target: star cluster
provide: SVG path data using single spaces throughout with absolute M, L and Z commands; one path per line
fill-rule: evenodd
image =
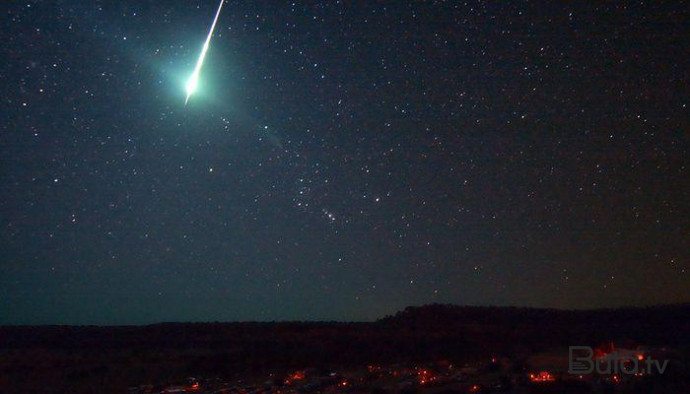
M 229 2 L 223 7 L 195 94 L 185 107 L 185 80 L 193 68 L 216 2 L 210 1 L 87 3 L 63 2 L 10 2 L 2 13 L 0 128 L 2 239 L 0 281 L 0 324 L 134 324 L 167 321 L 284 320 L 370 320 L 409 306 L 435 302 L 475 305 L 512 305 L 567 308 L 613 307 L 690 301 L 690 185 L 688 169 L 690 151 L 688 10 L 682 4 L 639 2 L 564 4 L 548 2 L 321 2 L 293 3 Z

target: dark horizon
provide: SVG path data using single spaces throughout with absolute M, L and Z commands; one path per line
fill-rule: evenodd
M 186 89 L 220 0 L 149 3 L 7 2 L 0 23 L 7 38 L 0 43 L 2 93 L 0 101 L 0 324 L 140 324 L 157 321 L 371 321 L 409 306 L 437 303 L 468 305 L 510 305 L 570 309 L 690 303 L 690 97 L 688 9 L 681 3 L 590 3 L 516 2 L 280 3 L 225 2 L 194 91 L 185 105 Z
M 402 393 L 599 393 L 602 385 L 616 384 L 609 373 L 581 375 L 569 373 L 570 346 L 596 348 L 597 355 L 635 352 L 636 360 L 670 360 L 663 374 L 631 375 L 616 393 L 688 392 L 690 377 L 687 360 L 690 338 L 684 334 L 690 331 L 690 303 L 679 306 L 629 310 L 569 311 L 429 305 L 409 308 L 375 322 L 349 323 L 327 322 L 297 322 L 175 323 L 119 327 L 69 326 L 0 327 L 0 349 L 6 357 L 0 360 L 0 387 L 9 393 L 45 392 L 66 393 L 110 393 L 163 394 L 187 386 L 187 391 L 208 394 L 247 392 Z M 335 388 L 333 378 L 347 377 L 347 385 Z M 533 378 L 545 374 L 552 376 L 548 383 Z M 436 376 L 439 380 L 427 385 L 429 376 Z M 488 390 L 469 389 L 477 383 Z M 413 390 L 401 390 L 400 383 Z
M 421 310 L 438 307 L 460 310 L 465 312 L 469 310 L 500 314 L 509 311 L 523 313 L 533 312 L 582 314 L 587 315 L 593 313 L 643 313 L 651 311 L 663 313 L 664 311 L 673 310 L 690 309 L 690 303 L 676 303 L 672 304 L 662 304 L 642 306 L 626 306 L 611 308 L 573 309 L 545 308 L 516 306 L 476 305 L 434 304 L 411 305 L 389 314 L 370 320 L 262 320 L 190 321 L 162 321 L 146 323 L 122 324 L 55 324 L 51 323 L 41 324 L 0 324 L 0 327 L 15 328 L 46 327 L 77 328 L 81 327 L 106 328 L 131 327 L 129 328 L 171 325 L 212 325 L 217 324 L 221 325 L 250 324 L 267 325 L 274 324 L 278 325 L 287 324 L 317 324 L 375 324 L 404 314 L 414 310 Z

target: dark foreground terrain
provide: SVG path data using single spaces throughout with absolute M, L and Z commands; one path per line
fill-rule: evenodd
M 679 393 L 690 392 L 690 305 L 591 311 L 566 311 L 516 308 L 466 307 L 432 305 L 411 308 L 372 323 L 249 323 L 159 324 L 147 326 L 99 327 L 40 326 L 0 327 L 0 393 L 81 393 L 196 392 L 203 393 L 262 392 L 363 392 L 367 393 L 404 392 L 454 393 L 461 392 L 602 392 Z M 619 349 L 638 357 L 641 363 L 650 358 L 668 362 L 663 372 L 649 371 L 633 376 L 614 371 L 598 374 L 573 375 L 568 372 L 568 346 L 591 346 L 600 356 Z

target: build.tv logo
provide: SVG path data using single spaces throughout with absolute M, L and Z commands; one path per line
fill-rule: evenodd
M 581 375 L 594 373 L 603 374 L 624 374 L 631 375 L 652 374 L 656 373 L 663 374 L 668 364 L 669 360 L 657 360 L 632 351 L 614 351 L 601 356 L 595 356 L 594 351 L 590 346 L 569 346 L 569 363 L 568 373 Z

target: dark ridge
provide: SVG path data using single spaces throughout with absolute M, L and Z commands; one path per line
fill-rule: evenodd
M 0 386 L 0 392 L 41 392 L 42 387 L 58 387 L 54 392 L 87 393 L 94 385 L 111 388 L 103 392 L 125 392 L 127 387 L 147 382 L 162 382 L 194 376 L 220 376 L 230 378 L 266 375 L 273 372 L 304 368 L 353 368 L 375 363 L 426 363 L 441 360 L 462 363 L 499 354 L 521 361 L 532 354 L 577 345 L 597 346 L 603 343 L 614 342 L 628 346 L 668 347 L 686 358 L 690 347 L 690 304 L 655 307 L 573 311 L 508 307 L 467 307 L 451 305 L 431 305 L 407 308 L 394 315 L 369 323 L 314 322 L 163 323 L 144 326 L 97 327 L 93 326 L 0 326 L 0 383 L 16 382 L 17 391 Z

